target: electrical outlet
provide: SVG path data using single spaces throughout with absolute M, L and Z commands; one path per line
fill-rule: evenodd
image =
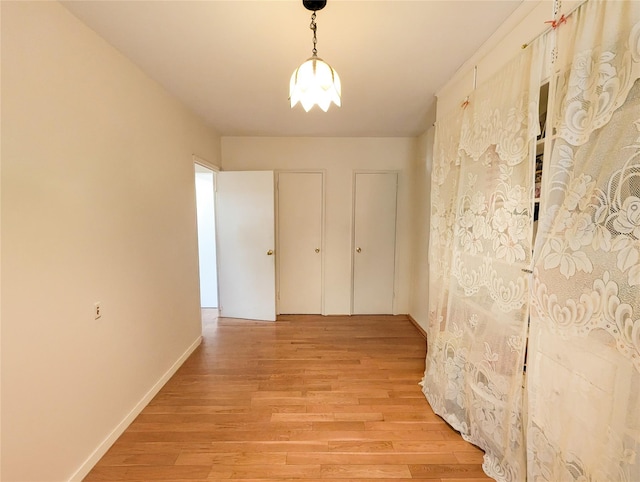
M 95 302 L 94 305 L 94 319 L 96 320 L 101 318 L 102 314 L 102 310 L 101 303 L 99 302 Z

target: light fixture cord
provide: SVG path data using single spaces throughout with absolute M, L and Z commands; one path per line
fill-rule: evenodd
M 317 26 L 315 21 L 316 17 L 316 13 L 315 11 L 312 13 L 311 20 L 310 28 L 313 32 L 313 48 L 312 52 L 314 57 L 318 56 L 317 55 L 317 47 L 316 49 L 317 39 L 316 34 Z

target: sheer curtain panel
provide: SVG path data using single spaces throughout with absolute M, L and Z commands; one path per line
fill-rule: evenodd
M 527 332 L 530 275 L 525 271 L 531 268 L 531 255 L 534 155 L 536 135 L 539 131 L 538 110 L 542 49 L 535 43 L 470 96 L 468 105 L 450 118 L 437 124 L 432 179 L 432 216 L 430 244 L 430 317 L 428 329 L 428 352 L 422 390 L 433 409 L 468 440 L 485 450 L 484 471 L 499 481 L 522 481 L 526 476 L 523 407 L 523 369 Z
M 542 215 L 536 244 L 528 370 L 528 420 L 527 435 L 528 481 L 640 482 L 640 80 L 640 1 L 591 1 L 581 6 L 558 30 L 557 86 L 553 119 L 554 142 L 550 158 L 545 160 Z

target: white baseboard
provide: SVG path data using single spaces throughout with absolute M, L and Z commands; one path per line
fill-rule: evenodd
M 193 352 L 202 343 L 202 336 L 198 336 L 197 338 L 166 372 L 162 376 L 105 439 L 93 452 L 74 474 L 69 478 L 70 482 L 81 481 L 90 471 L 126 429 L 180 367 Z
M 425 339 L 426 341 L 427 337 L 427 333 L 425 329 L 411 314 L 406 315 L 408 318 L 420 333 Z

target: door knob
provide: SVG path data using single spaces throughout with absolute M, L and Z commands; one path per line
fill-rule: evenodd
M 356 252 L 360 253 L 362 251 L 360 247 L 359 246 L 356 250 Z
M 317 247 L 315 250 L 315 253 L 319 253 L 320 251 L 319 247 L 318 249 Z
M 273 250 L 268 250 L 267 253 L 267 255 L 271 256 L 272 254 L 273 256 Z

